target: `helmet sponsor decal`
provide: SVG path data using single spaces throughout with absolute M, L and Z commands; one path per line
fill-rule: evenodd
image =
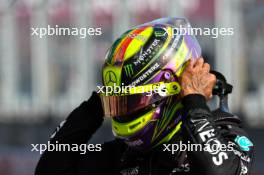
M 167 35 L 168 35 L 167 28 L 165 27 L 160 27 L 156 29 L 154 33 L 155 37 L 163 37 Z
M 113 86 L 115 85 L 120 86 L 121 82 L 120 84 L 120 75 L 122 70 L 120 66 L 114 66 L 108 65 L 104 67 L 103 72 L 103 84 L 106 86 Z
M 139 84 L 144 80 L 152 75 L 160 68 L 160 64 L 159 63 L 155 63 L 152 67 L 139 77 L 133 82 L 130 84 L 133 86 L 135 86 Z
M 136 66 L 140 64 L 144 64 L 143 65 L 149 62 L 149 59 L 154 57 L 156 55 L 160 48 L 160 47 L 161 46 L 157 47 L 161 40 L 157 39 L 155 39 L 147 49 L 143 51 L 140 55 L 140 56 L 132 63 Z
M 105 75 L 105 84 L 109 86 L 111 85 L 115 85 L 117 82 L 117 78 L 116 74 L 112 71 L 108 71 Z
M 132 64 L 128 64 L 124 66 L 125 73 L 127 77 L 132 77 L 134 74 L 134 70 Z

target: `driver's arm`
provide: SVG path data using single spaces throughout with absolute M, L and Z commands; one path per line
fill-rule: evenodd
M 212 91 L 216 81 L 216 77 L 210 73 L 210 65 L 203 62 L 205 61 L 201 58 L 197 60 L 193 60 L 187 65 L 180 78 L 182 102 L 184 107 L 183 122 L 183 138 L 186 143 L 197 144 L 201 145 L 207 149 L 199 151 L 189 151 L 188 156 L 190 161 L 191 169 L 195 174 L 216 175 L 232 175 L 249 174 L 250 165 L 252 160 L 253 146 L 245 132 L 240 125 L 233 121 L 227 122 L 226 121 L 214 120 L 217 118 L 209 109 L 206 103 L 212 96 Z M 220 150 L 218 149 L 214 150 L 214 148 L 219 148 L 220 144 Z
M 225 117 L 218 117 L 210 111 L 206 104 L 205 96 L 195 94 L 184 97 L 183 102 L 185 113 L 183 120 L 183 138 L 185 143 L 198 144 L 208 148 L 202 151 L 189 151 L 187 154 L 190 161 L 190 165 L 193 165 L 191 169 L 192 172 L 197 172 L 194 174 L 215 175 L 248 175 L 250 171 L 253 155 L 253 145 L 251 145 L 247 134 L 241 126 L 240 122 L 232 118 L 232 115 Z M 248 145 L 242 142 L 248 141 Z M 222 114 L 223 116 L 229 114 Z
M 94 92 L 88 101 L 83 102 L 80 106 L 73 110 L 66 120 L 62 122 L 60 126 L 59 125 L 54 134 L 52 134 L 50 141 L 51 143 L 70 144 L 86 144 L 92 136 L 101 125 L 103 121 L 103 111 L 100 99 L 98 95 Z M 50 152 L 46 151 L 41 157 L 38 163 L 35 173 L 37 175 L 76 175 L 78 161 L 81 156 L 79 152 L 61 152 L 63 151 L 58 152 L 54 151 Z

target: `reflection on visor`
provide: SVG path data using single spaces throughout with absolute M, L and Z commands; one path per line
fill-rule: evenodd
M 109 116 L 112 117 L 128 115 L 136 111 L 155 103 L 169 96 L 176 95 L 180 93 L 180 86 L 177 82 L 163 83 L 165 82 L 160 82 L 158 83 L 150 84 L 142 86 L 132 87 L 127 94 L 114 94 L 110 95 L 102 94 L 101 92 L 100 96 L 103 106 L 105 114 L 105 116 Z M 150 86 L 156 88 L 149 88 Z

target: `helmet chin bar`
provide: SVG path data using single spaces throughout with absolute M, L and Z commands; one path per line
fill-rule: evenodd
M 220 109 L 225 112 L 229 112 L 228 99 L 228 94 L 231 94 L 232 92 L 233 86 L 231 84 L 227 83 L 226 79 L 223 74 L 222 74 L 219 72 L 213 70 L 209 72 L 215 75 L 217 80 L 214 88 L 213 89 L 213 95 L 217 95 L 219 98 L 220 99 L 219 104 L 219 109 Z

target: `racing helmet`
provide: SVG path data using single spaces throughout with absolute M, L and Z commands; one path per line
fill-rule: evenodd
M 102 79 L 105 90 L 112 89 L 111 93 L 101 93 L 100 95 L 105 114 L 106 116 L 110 116 L 112 121 L 112 130 L 115 137 L 124 141 L 130 148 L 141 151 L 153 148 L 163 143 L 169 142 L 181 130 L 181 114 L 182 106 L 179 94 L 181 89 L 178 79 L 190 59 L 198 59 L 201 55 L 201 48 L 194 35 L 180 31 L 184 28 L 190 28 L 189 22 L 183 18 L 161 18 L 132 28 L 123 34 L 115 41 L 107 52 L 105 61 L 102 72 Z

